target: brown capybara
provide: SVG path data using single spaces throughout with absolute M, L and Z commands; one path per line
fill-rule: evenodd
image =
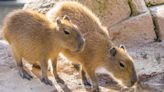
M 64 1 L 62 2 L 58 2 L 55 7 L 52 8 L 46 15 L 49 19 L 53 20 L 57 17 L 62 17 L 66 14 L 70 17 L 71 21 L 78 26 L 81 32 L 84 36 L 86 44 L 83 51 L 80 53 L 73 52 L 67 49 L 65 49 L 61 52 L 69 59 L 74 63 L 78 63 L 83 66 L 82 67 L 83 69 L 81 73 L 82 73 L 82 79 L 84 83 L 84 84 L 88 84 L 85 74 L 86 73 L 92 84 L 92 91 L 95 92 L 99 92 L 99 89 L 97 80 L 95 75 L 95 71 L 102 68 L 109 74 L 117 81 L 124 86 L 130 87 L 134 85 L 137 81 L 137 77 L 135 69 L 133 62 L 133 60 L 128 54 L 126 51 L 124 46 L 116 47 L 111 41 L 106 28 L 102 26 L 101 22 L 100 21 L 96 15 L 91 12 L 92 11 L 88 9 L 83 5 L 77 2 L 73 1 Z M 52 63 L 56 63 L 56 60 L 55 62 Z
M 45 84 L 52 85 L 52 82 L 49 80 L 47 75 L 48 59 L 55 60 L 56 60 L 57 57 L 60 51 L 64 48 L 74 52 L 81 52 L 84 47 L 85 41 L 79 30 L 77 26 L 72 23 L 68 16 L 64 16 L 63 18 L 57 18 L 54 23 L 47 19 L 45 15 L 36 12 L 31 10 L 15 10 L 7 15 L 4 21 L 3 30 L 4 37 L 9 43 L 11 47 L 16 61 L 20 76 L 23 78 L 25 78 L 30 80 L 32 77 L 24 68 L 22 63 L 22 59 L 24 59 L 28 61 L 28 62 L 32 64 L 36 64 L 40 65 L 42 73 L 42 77 L 41 81 L 45 83 Z

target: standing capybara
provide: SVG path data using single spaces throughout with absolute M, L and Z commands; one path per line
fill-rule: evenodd
M 133 60 L 128 54 L 126 51 L 124 46 L 116 47 L 115 44 L 114 46 L 110 40 L 107 29 L 103 27 L 100 21 L 91 11 L 81 4 L 73 1 L 63 1 L 65 2 L 60 2 L 56 4 L 56 6 L 49 11 L 46 16 L 50 19 L 54 20 L 57 16 L 62 17 L 66 14 L 70 17 L 71 21 L 76 24 L 79 28 L 82 34 L 84 34 L 84 37 L 86 41 L 86 44 L 82 53 L 79 53 L 73 52 L 67 49 L 63 50 L 62 52 L 66 57 L 72 61 L 72 62 L 81 64 L 83 69 L 81 73 L 82 73 L 82 79 L 84 83 L 84 84 L 88 84 L 85 74 L 86 73 L 91 81 L 92 85 L 92 91 L 95 92 L 99 92 L 98 83 L 96 78 L 95 73 L 96 70 L 101 68 L 105 69 L 108 74 L 109 74 L 121 84 L 125 86 L 129 87 L 133 86 L 136 82 L 137 81 L 137 77 L 133 62 Z M 55 62 L 52 63 L 56 63 L 56 60 Z
M 16 10 L 7 15 L 7 16 L 4 21 L 3 30 L 4 37 L 9 43 L 12 49 L 19 71 L 20 76 L 23 78 L 29 79 L 29 81 L 32 77 L 31 75 L 27 73 L 23 66 L 22 61 L 23 58 L 32 64 L 36 64 L 36 63 L 40 65 L 42 72 L 42 77 L 41 81 L 45 83 L 46 84 L 52 85 L 52 82 L 49 80 L 47 75 L 48 59 L 51 59 L 52 61 L 56 60 L 57 57 L 60 51 L 64 48 L 74 52 L 78 52 L 82 51 L 85 43 L 83 38 L 79 30 L 76 25 L 74 25 L 68 17 L 69 16 L 65 16 L 62 18 L 57 18 L 54 23 L 47 19 L 45 15 L 40 14 L 31 10 Z

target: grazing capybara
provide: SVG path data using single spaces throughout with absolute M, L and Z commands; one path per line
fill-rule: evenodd
M 58 57 L 59 51 L 60 53 L 63 48 L 74 52 L 78 52 L 82 51 L 84 47 L 85 41 L 81 33 L 76 25 L 72 23 L 68 16 L 66 16 L 66 15 L 61 18 L 56 18 L 55 23 L 50 21 L 46 16 L 37 12 L 30 10 L 15 10 L 7 15 L 4 21 L 3 30 L 4 37 L 8 42 L 12 49 L 20 75 L 23 78 L 25 78 L 30 80 L 32 77 L 24 68 L 22 63 L 22 59 L 24 59 L 28 61 L 28 62 L 32 64 L 36 64 L 40 65 L 42 73 L 42 77 L 41 81 L 45 83 L 45 84 L 52 85 L 52 82 L 48 79 L 47 72 L 48 63 L 48 59 L 51 59 L 53 62 Z
M 125 86 L 130 87 L 134 85 L 137 81 L 137 77 L 135 69 L 133 62 L 133 60 L 128 54 L 124 46 L 116 47 L 111 41 L 107 30 L 101 23 L 97 16 L 90 11 L 92 10 L 90 10 L 83 5 L 77 2 L 73 1 L 64 1 L 62 2 L 58 2 L 55 7 L 51 8 L 46 15 L 49 19 L 53 20 L 57 18 L 58 17 L 62 17 L 66 14 L 70 17 L 71 21 L 78 26 L 81 32 L 84 36 L 86 44 L 83 51 L 80 53 L 73 52 L 67 49 L 65 49 L 61 52 L 69 59 L 74 63 L 79 63 L 82 67 L 82 72 L 81 70 L 82 78 L 84 84 L 88 84 L 87 78 L 86 78 L 85 74 L 87 75 L 90 80 L 92 84 L 92 91 L 95 92 L 99 92 L 98 82 L 95 75 L 95 71 L 102 68 L 105 69 L 108 74 L 109 74 L 117 81 L 121 84 Z M 56 60 L 55 62 L 52 63 L 56 63 Z

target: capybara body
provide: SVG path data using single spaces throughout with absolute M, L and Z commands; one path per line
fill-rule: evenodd
M 40 80 L 46 84 L 52 85 L 52 82 L 48 79 L 47 74 L 48 59 L 55 60 L 57 57 L 59 53 L 63 48 L 68 49 L 74 52 L 79 52 L 83 49 L 84 43 L 84 39 L 81 34 L 76 25 L 73 24 L 68 17 L 69 16 L 65 16 L 62 18 L 57 18 L 54 23 L 47 19 L 45 15 L 40 14 L 37 12 L 30 10 L 15 10 L 7 15 L 4 21 L 3 30 L 4 37 L 9 43 L 11 47 L 16 60 L 16 61 L 21 77 L 26 78 L 30 80 L 32 77 L 31 75 L 27 73 L 23 67 L 22 60 L 23 58 L 32 64 L 36 64 L 40 65 L 42 72 L 42 80 Z
M 126 51 L 124 46 L 116 47 L 111 41 L 109 37 L 107 29 L 103 27 L 99 19 L 91 11 L 81 4 L 77 2 L 71 1 L 63 1 L 65 2 L 60 2 L 56 4 L 56 6 L 49 11 L 46 16 L 51 19 L 55 19 L 57 17 L 62 17 L 66 14 L 70 17 L 71 21 L 77 25 L 78 26 L 86 41 L 86 44 L 83 52 L 79 53 L 76 53 L 71 51 L 67 49 L 63 50 L 62 52 L 66 57 L 72 61 L 72 62 L 81 64 L 83 69 L 81 72 L 82 74 L 82 79 L 84 83 L 84 84 L 88 84 L 85 74 L 86 73 L 91 81 L 92 85 L 92 91 L 95 92 L 99 92 L 98 83 L 95 75 L 95 71 L 100 68 L 102 68 L 106 70 L 111 76 L 125 86 L 129 87 L 133 86 L 136 82 L 137 81 L 137 77 L 133 63 L 133 61 Z

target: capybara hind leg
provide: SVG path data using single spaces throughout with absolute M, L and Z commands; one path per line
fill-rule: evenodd
M 55 60 L 52 60 L 53 72 L 54 75 L 57 83 L 61 83 L 64 84 L 64 82 L 59 76 L 57 72 L 57 59 L 53 59 Z
M 85 73 L 87 74 L 91 81 L 92 87 L 92 92 L 100 92 L 97 79 L 95 74 L 95 70 L 90 67 L 85 67 L 83 68 Z
M 86 76 L 86 72 L 85 74 L 84 70 L 81 70 L 82 81 L 85 86 L 91 86 L 91 85 L 88 80 Z
M 30 80 L 33 78 L 23 67 L 22 58 L 17 55 L 14 53 L 15 58 L 17 66 L 17 67 L 19 71 L 20 76 L 24 79 L 24 78 Z
M 41 64 L 40 68 L 41 66 L 42 76 L 41 81 L 47 85 L 53 86 L 51 85 L 53 85 L 52 81 L 48 79 L 47 70 L 48 72 L 48 60 L 42 60 L 44 61 L 40 61 L 40 66 Z

